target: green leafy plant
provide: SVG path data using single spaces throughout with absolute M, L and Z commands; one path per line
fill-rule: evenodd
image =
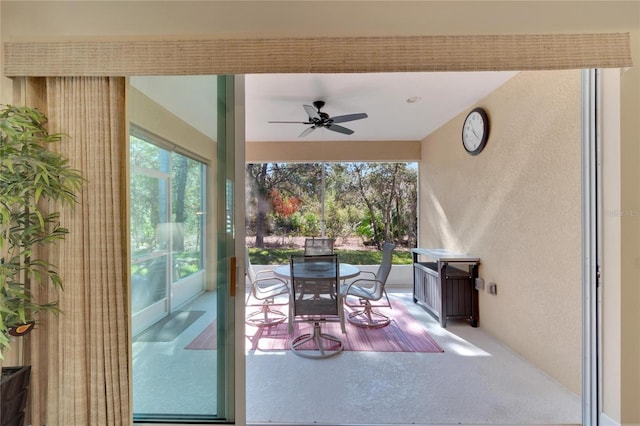
M 56 301 L 39 303 L 33 299 L 31 289 L 35 285 L 45 286 L 49 285 L 62 290 L 63 284 L 56 267 L 48 261 L 37 257 L 33 248 L 39 246 L 49 246 L 64 238 L 70 231 L 59 224 L 60 208 L 73 206 L 76 202 L 76 194 L 84 183 L 81 174 L 70 166 L 66 157 L 49 149 L 50 145 L 62 141 L 64 134 L 49 134 L 45 126 L 47 119 L 45 115 L 33 108 L 7 105 L 0 108 L 0 358 L 10 344 L 11 334 L 35 319 L 39 312 L 60 313 Z

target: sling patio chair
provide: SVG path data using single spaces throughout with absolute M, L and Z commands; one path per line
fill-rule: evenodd
M 308 256 L 317 255 L 330 255 L 334 254 L 334 238 L 314 238 L 305 238 L 304 254 Z
M 378 308 L 392 308 L 385 287 L 392 265 L 392 256 L 395 245 L 387 241 L 383 245 L 382 261 L 376 273 L 368 271 L 362 271 L 361 274 L 372 274 L 370 278 L 359 278 L 349 283 L 342 285 L 341 291 L 345 306 L 356 309 L 347 315 L 347 320 L 351 323 L 357 326 L 368 327 L 383 327 L 388 325 L 391 320 L 389 316 L 381 312 Z M 356 298 L 357 302 L 352 300 Z
M 294 336 L 290 344 L 292 350 L 296 355 L 307 358 L 327 358 L 338 354 L 343 351 L 344 347 L 341 338 L 322 332 L 321 325 L 330 322 L 339 322 L 344 331 L 344 320 L 342 302 L 339 292 L 339 261 L 337 255 L 322 255 L 318 256 L 290 256 L 292 299 L 292 323 L 313 323 L 313 331 Z
M 272 270 L 265 270 L 255 271 L 250 261 L 248 248 L 246 248 L 246 274 L 249 281 L 250 288 L 245 305 L 247 308 L 258 307 L 261 309 L 252 311 L 248 308 L 246 319 L 247 324 L 260 327 L 277 325 L 287 320 L 288 314 L 273 308 L 275 306 L 289 306 L 289 296 L 290 290 L 287 282 L 273 274 Z

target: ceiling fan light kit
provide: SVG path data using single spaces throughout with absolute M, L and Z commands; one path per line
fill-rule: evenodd
M 325 102 L 321 100 L 317 100 L 313 102 L 313 106 L 309 105 L 303 105 L 303 108 L 308 116 L 308 121 L 269 121 L 269 123 L 289 123 L 311 125 L 307 128 L 298 137 L 305 137 L 316 129 L 319 128 L 325 128 L 329 130 L 343 134 L 350 135 L 354 133 L 354 131 L 348 128 L 341 126 L 335 123 L 342 123 L 366 118 L 369 116 L 365 113 L 356 113 L 331 117 L 326 113 L 321 111 L 325 104 Z

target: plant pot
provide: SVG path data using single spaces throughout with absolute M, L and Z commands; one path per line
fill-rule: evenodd
M 23 426 L 29 387 L 31 366 L 23 366 L 21 367 L 3 367 L 0 382 L 0 426 Z

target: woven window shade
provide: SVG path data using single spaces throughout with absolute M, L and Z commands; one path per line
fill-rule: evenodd
M 94 76 L 171 75 L 274 73 L 348 73 L 371 72 L 468 71 L 538 70 L 626 67 L 632 66 L 629 33 L 602 33 L 596 34 L 482 35 L 448 36 L 268 38 L 185 40 L 9 42 L 5 43 L 5 75 L 10 76 Z

